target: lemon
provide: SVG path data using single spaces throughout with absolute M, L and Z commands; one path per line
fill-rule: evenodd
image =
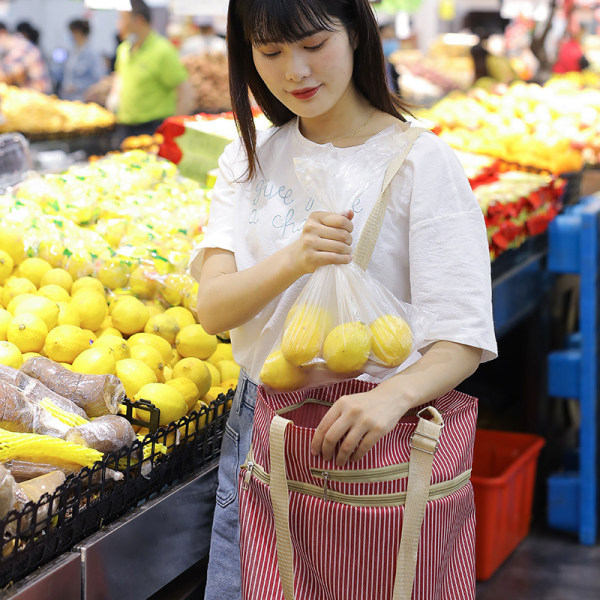
M 2 304 L 6 309 L 12 299 L 21 294 L 30 293 L 35 294 L 37 290 L 36 286 L 28 279 L 20 277 L 10 277 L 5 283 L 2 292 Z
M 343 323 L 334 328 L 328 335 L 324 341 L 322 354 L 328 368 L 335 373 L 351 373 L 360 369 L 367 362 L 371 348 L 371 333 L 368 326 L 364 322 L 356 321 L 355 322 Z
M 218 398 L 218 396 L 222 394 L 226 394 L 228 390 L 225 388 L 219 386 L 215 386 L 210 388 L 209 390 L 202 399 L 205 404 L 209 404 Z
M 14 316 L 8 311 L 4 309 L 0 309 L 0 341 L 6 341 L 6 335 L 9 324 Z
M 157 335 L 145 333 L 141 332 L 142 333 L 137 333 L 128 338 L 127 342 L 131 349 L 138 344 L 146 344 L 155 347 L 160 353 L 164 364 L 170 364 L 173 350 L 170 344 L 163 338 Z
M 281 350 L 277 350 L 270 354 L 265 361 L 261 370 L 260 377 L 264 384 L 276 390 L 283 391 L 298 389 L 304 384 L 305 378 L 305 374 L 301 368 L 290 363 L 286 359 Z
M 172 368 L 169 366 L 165 366 L 163 370 L 163 374 L 165 382 L 167 382 L 171 380 L 172 378 Z
M 14 266 L 14 262 L 11 256 L 4 250 L 0 250 L 0 284 L 3 284 L 8 278 L 11 274 Z
M 203 360 L 207 359 L 217 350 L 217 336 L 206 333 L 200 324 L 194 324 L 184 327 L 178 334 L 175 341 L 177 350 L 182 357 L 194 357 Z
M 137 344 L 130 349 L 131 357 L 135 359 L 140 360 L 147 364 L 154 372 L 159 383 L 164 382 L 164 365 L 161 354 L 157 349 L 152 346 L 145 344 Z
M 235 389 L 237 386 L 238 380 L 233 378 L 231 379 L 226 379 L 221 382 L 220 387 L 222 387 L 228 390 L 231 389 Z
M 331 318 L 326 310 L 318 306 L 306 304 L 293 308 L 288 316 L 287 323 L 281 342 L 281 350 L 288 361 L 297 366 L 307 364 L 319 355 L 323 341 L 330 329 Z
M 375 356 L 387 366 L 398 366 L 406 360 L 412 351 L 413 338 L 411 329 L 405 320 L 395 315 L 385 315 L 375 320 L 370 327 L 372 335 L 372 351 Z
M 121 337 L 107 334 L 101 336 L 95 341 L 93 342 L 92 347 L 97 347 L 106 348 L 112 352 L 115 360 L 116 361 L 122 360 L 131 357 L 131 351 L 126 341 Z
M 121 360 L 116 362 L 116 376 L 121 380 L 128 398 L 133 399 L 135 395 L 145 384 L 157 382 L 155 373 L 150 367 L 140 360 L 130 358 Z
M 132 268 L 128 262 L 112 258 L 104 262 L 98 271 L 97 276 L 103 286 L 111 290 L 127 286 Z
M 143 399 L 152 402 L 160 411 L 159 426 L 165 426 L 172 422 L 177 421 L 187 413 L 187 405 L 183 396 L 179 390 L 166 384 L 160 383 L 149 383 L 140 388 L 134 397 L 135 401 Z M 142 420 L 147 420 L 148 412 L 135 410 L 136 417 Z
M 66 270 L 70 273 L 74 280 L 86 277 L 92 274 L 93 269 L 90 253 L 84 250 L 80 250 L 73 253 L 67 258 L 65 266 Z
M 120 289 L 118 290 L 112 290 L 107 294 L 106 298 L 109 309 L 109 315 L 112 315 L 112 310 L 116 304 L 118 300 L 124 297 L 132 298 L 133 296 L 130 290 Z
M 18 267 L 18 276 L 28 279 L 37 287 L 39 287 L 42 278 L 44 274 L 52 269 L 52 265 L 40 258 L 34 257 L 25 259 Z
M 52 268 L 44 273 L 40 281 L 40 287 L 48 285 L 57 285 L 61 287 L 69 293 L 70 293 L 73 283 L 73 279 L 69 272 L 61 268 Z
M 39 357 L 43 356 L 40 353 L 36 352 L 27 352 L 22 354 L 22 359 L 24 364 L 28 359 L 33 358 Z
M 43 348 L 46 337 L 48 333 L 48 329 L 45 323 L 39 316 L 26 313 L 14 317 L 8 325 L 7 334 L 7 341 L 16 345 L 21 353 L 28 352 L 38 352 Z
M 185 377 L 192 380 L 198 389 L 200 397 L 204 396 L 211 386 L 211 376 L 207 366 L 201 359 L 191 357 L 181 359 L 175 366 L 174 365 L 172 374 L 173 378 Z
M 183 300 L 183 294 L 186 287 L 188 278 L 184 274 L 172 273 L 167 276 L 161 289 L 161 294 L 167 303 L 174 307 L 180 305 Z
M 232 360 L 224 360 L 217 362 L 215 366 L 219 372 L 221 377 L 221 381 L 229 379 L 234 379 L 237 381 L 240 371 L 240 366 Z
M 73 370 L 71 364 L 64 362 L 60 362 L 62 363 L 57 363 L 59 364 L 65 368 L 71 371 Z
M 68 302 L 63 302 L 59 301 L 57 304 L 59 308 L 59 312 L 57 320 L 57 325 L 73 325 L 79 327 L 81 323 L 79 312 Z
M 211 363 L 207 361 L 204 361 L 211 375 L 211 387 L 215 386 L 219 386 L 221 382 L 221 378 L 219 370 Z
M 182 357 L 179 353 L 174 347 L 171 352 L 171 357 L 169 363 L 170 366 L 173 367 L 182 359 Z
M 131 296 L 121 296 L 112 306 L 111 317 L 114 327 L 125 335 L 129 335 L 144 331 L 145 326 L 149 319 L 148 308 L 139 300 Z
M 22 354 L 16 345 L 7 341 L 0 341 L 0 364 L 2 364 L 16 369 L 20 368 L 23 362 Z
M 91 276 L 85 276 L 75 280 L 72 285 L 71 292 L 72 297 L 77 293 L 82 290 L 88 290 L 90 289 L 95 291 L 105 297 L 105 292 L 104 287 L 100 281 L 96 278 Z
M 196 324 L 196 320 L 192 312 L 185 308 L 181 306 L 174 306 L 165 310 L 165 314 L 172 316 L 177 322 L 179 326 L 180 330 L 189 325 Z
M 26 258 L 25 247 L 22 233 L 13 226 L 5 225 L 0 225 L 0 250 L 3 250 L 10 255 L 15 264 L 18 264 Z
M 138 267 L 132 271 L 129 281 L 129 287 L 135 295 L 141 298 L 151 298 L 155 296 L 157 288 L 157 284 L 159 277 L 158 273 L 150 269 L 146 269 L 145 267 Z
M 107 315 L 108 309 L 104 295 L 99 293 L 93 289 L 81 289 L 73 294 L 71 300 L 71 305 L 78 311 L 81 321 L 81 328 L 94 330 L 99 328 Z
M 158 335 L 166 340 L 169 344 L 173 344 L 179 331 L 179 326 L 174 317 L 170 316 L 165 313 L 161 313 L 149 318 L 144 328 L 145 333 L 152 333 Z
M 38 291 L 38 295 L 47 298 L 56 302 L 69 302 L 71 298 L 67 290 L 61 286 L 54 284 L 47 284 L 40 287 Z
M 56 327 L 60 308 L 57 303 L 45 297 L 40 297 L 34 296 L 25 299 L 17 305 L 14 311 L 14 315 L 31 314 L 38 316 L 43 320 L 47 327 L 48 331 Z
M 6 308 L 6 310 L 14 316 L 16 308 L 24 301 L 29 298 L 37 298 L 36 294 L 30 293 L 23 293 L 25 294 L 20 294 L 16 296 L 11 300 Z
M 190 411 L 200 399 L 200 395 L 197 387 L 193 381 L 185 377 L 178 377 L 166 382 L 166 384 L 180 391 L 187 405 L 187 411 Z
M 215 351 L 207 360 L 214 365 L 218 362 L 222 360 L 233 360 L 232 347 L 230 343 L 225 343 L 219 342 Z
M 88 341 L 90 345 L 97 340 L 97 335 L 92 330 L 88 329 L 82 327 L 83 332 L 84 332 L 88 339 Z
M 147 308 L 149 312 L 150 317 L 166 312 L 164 308 L 160 301 L 156 300 L 147 300 L 143 302 Z
M 65 247 L 59 240 L 43 240 L 38 247 L 38 256 L 48 262 L 53 268 L 61 268 L 65 261 Z
M 73 325 L 66 324 L 64 325 L 59 325 L 50 331 L 46 337 L 44 348 L 45 354 L 51 359 L 57 362 L 61 362 L 72 363 L 75 358 L 82 352 L 90 347 L 88 336 L 81 328 Z
M 100 375 L 105 374 L 109 374 L 114 375 L 116 370 L 116 362 L 113 353 L 109 348 L 95 347 L 91 347 L 78 355 L 74 360 L 72 364 L 72 370 L 75 372 Z

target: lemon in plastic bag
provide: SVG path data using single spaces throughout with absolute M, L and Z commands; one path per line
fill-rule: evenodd
M 262 382 L 266 385 L 276 390 L 282 391 L 293 390 L 303 386 L 305 379 L 305 374 L 300 367 L 294 365 L 287 361 L 281 350 L 277 350 L 268 356 L 263 365 L 260 375 Z
M 413 337 L 412 332 L 407 322 L 403 319 L 397 316 L 388 314 L 377 319 L 371 323 L 370 328 L 372 336 L 372 351 L 375 356 L 387 366 L 398 366 L 404 362 L 411 353 L 413 342 Z
M 291 310 L 287 320 L 287 324 L 281 341 L 281 350 L 285 359 L 293 365 L 298 366 L 304 365 L 310 362 L 320 354 L 322 343 L 331 328 L 332 317 L 326 309 L 315 305 L 305 304 Z
M 371 333 L 368 326 L 364 322 L 357 321 L 339 324 L 327 336 L 323 345 L 323 357 L 328 368 L 335 373 L 351 373 L 360 369 L 368 360 L 371 350 Z

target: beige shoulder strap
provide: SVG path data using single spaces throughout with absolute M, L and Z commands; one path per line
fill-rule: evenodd
M 414 581 L 420 533 L 430 486 L 433 460 L 443 425 L 442 417 L 436 409 L 427 407 L 433 418 L 429 421 L 420 417 L 415 432 L 412 437 L 406 500 L 400 546 L 397 561 L 393 600 L 410 600 Z M 273 508 L 276 537 L 276 548 L 279 571 L 285 600 L 294 600 L 293 550 L 289 525 L 289 493 L 285 468 L 285 449 L 284 443 L 285 429 L 292 422 L 276 415 L 270 425 L 270 459 L 271 463 L 270 484 L 270 495 Z
M 353 255 L 354 262 L 364 270 L 366 270 L 371 258 L 383 221 L 387 207 L 389 195 L 389 187 L 391 182 L 401 167 L 412 147 L 415 141 L 421 134 L 426 132 L 431 133 L 428 129 L 416 127 L 411 127 L 402 135 L 407 143 L 402 152 L 393 158 L 388 167 L 385 174 L 381 190 L 380 195 L 370 214 L 355 248 Z

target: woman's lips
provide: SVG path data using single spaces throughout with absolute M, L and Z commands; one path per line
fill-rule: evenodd
M 303 99 L 308 99 L 314 96 L 318 91 L 320 86 L 315 86 L 317 87 L 305 88 L 301 89 L 290 92 L 295 98 L 305 100 Z

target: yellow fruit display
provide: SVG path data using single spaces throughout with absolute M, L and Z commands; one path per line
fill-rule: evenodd
M 109 348 L 97 347 L 91 347 L 78 355 L 72 363 L 72 371 L 89 374 L 109 374 L 114 375 L 116 371 L 116 362 L 113 353 Z
M 221 378 L 219 370 L 211 362 L 205 361 L 205 363 L 211 375 L 211 387 L 220 386 Z
M 91 290 L 95 291 L 104 297 L 105 293 L 104 287 L 102 284 L 97 278 L 90 276 L 85 276 L 77 279 L 73 282 L 71 290 L 72 297 L 80 291 L 85 290 Z
M 163 338 L 154 334 L 150 334 L 142 332 L 133 335 L 126 340 L 130 348 L 132 348 L 138 344 L 145 344 L 155 347 L 160 353 L 164 364 L 170 364 L 173 350 L 170 344 Z
M 122 337 L 106 334 L 108 335 L 101 335 L 97 340 L 93 342 L 92 347 L 101 348 L 105 348 L 112 352 L 115 361 L 126 359 L 131 357 L 131 351 L 126 341 Z
M 70 303 L 58 301 L 57 304 L 59 308 L 59 312 L 57 320 L 57 325 L 72 325 L 78 327 L 81 325 L 81 320 L 78 312 Z
M 144 302 L 149 312 L 150 318 L 156 315 L 161 314 L 165 312 L 165 310 L 160 301 L 154 300 L 147 300 Z
M 37 298 L 36 294 L 30 293 L 23 293 L 25 294 L 20 294 L 14 297 L 8 304 L 6 308 L 10 313 L 14 315 L 16 309 L 21 302 L 28 298 Z
M 322 355 L 328 368 L 335 373 L 351 373 L 360 369 L 367 362 L 371 349 L 371 333 L 368 326 L 364 322 L 356 321 L 337 325 L 328 335 L 323 343 Z
M 41 286 L 38 291 L 38 295 L 47 298 L 56 302 L 69 302 L 71 298 L 70 295 L 66 289 L 56 284 L 47 284 Z
M 14 262 L 11 256 L 4 250 L 0 250 L 0 285 L 4 283 L 12 273 L 14 265 Z
M 40 297 L 34 296 L 25 299 L 17 305 L 14 311 L 15 316 L 26 314 L 32 314 L 41 318 L 46 325 L 48 331 L 54 328 L 57 324 L 60 309 L 57 303 L 45 297 Z
M 17 270 L 19 276 L 28 279 L 37 287 L 39 287 L 42 278 L 44 274 L 52 269 L 52 266 L 46 261 L 40 258 L 32 257 L 33 258 L 28 258 L 21 262 Z
M 165 339 L 170 344 L 174 344 L 179 331 L 179 326 L 174 317 L 170 316 L 165 313 L 161 313 L 149 318 L 144 328 L 144 332 L 157 335 Z
M 177 322 L 179 326 L 180 330 L 189 325 L 196 324 L 196 320 L 192 312 L 186 308 L 181 306 L 172 306 L 165 311 L 165 315 L 166 314 L 173 317 Z
M 57 362 L 61 362 L 72 363 L 79 354 L 90 347 L 89 338 L 85 331 L 79 327 L 72 325 L 67 324 L 63 325 L 59 325 L 50 331 L 46 337 L 44 347 L 44 351 L 47 357 Z
M 281 349 L 286 359 L 294 365 L 299 366 L 307 364 L 319 355 L 323 342 L 331 327 L 331 317 L 325 309 L 312 305 L 302 305 L 291 310 L 281 343 Z
M 187 411 L 190 411 L 200 399 L 199 390 L 193 381 L 185 377 L 180 377 L 174 378 L 166 382 L 166 384 L 180 391 L 186 403 L 187 407 Z
M 233 360 L 232 345 L 229 343 L 218 342 L 217 347 L 215 351 L 207 360 L 214 365 L 218 362 L 222 360 Z
M 140 266 L 133 270 L 129 279 L 129 287 L 135 295 L 141 298 L 151 298 L 155 296 L 157 288 L 157 284 L 159 277 L 155 271 Z
M 65 261 L 65 257 L 64 253 L 65 249 L 64 245 L 58 240 L 43 240 L 38 247 L 38 256 L 48 262 L 54 268 L 61 268 Z
M 208 405 L 211 402 L 217 399 L 219 395 L 227 393 L 228 389 L 218 386 L 214 387 L 211 387 L 207 393 L 206 393 L 202 399 L 204 403 Z
M 171 353 L 171 358 L 168 364 L 172 367 L 174 367 L 176 363 L 180 361 L 182 357 L 175 348 L 172 348 Z
M 97 340 L 97 335 L 91 329 L 87 329 L 82 327 L 82 329 L 86 335 L 88 339 L 88 341 L 90 345 Z
M 18 348 L 21 353 L 30 352 L 39 352 L 44 346 L 45 340 L 48 333 L 48 329 L 45 323 L 39 316 L 27 313 L 13 317 L 7 328 L 7 341 L 14 344 Z
M 221 377 L 221 381 L 229 379 L 234 379 L 237 381 L 240 371 L 240 366 L 232 360 L 223 360 L 218 362 L 215 366 L 219 372 Z
M 48 285 L 57 285 L 61 287 L 70 294 L 73 283 L 73 279 L 69 272 L 61 268 L 52 268 L 44 273 L 40 281 L 40 287 Z
M 166 382 L 170 381 L 172 378 L 172 368 L 169 366 L 164 366 L 163 370 L 164 380 Z
M 277 350 L 270 354 L 265 361 L 261 370 L 260 377 L 264 384 L 276 390 L 283 391 L 287 391 L 300 388 L 304 383 L 306 376 L 302 368 L 292 364 L 286 359 L 281 350 Z
M 103 286 L 111 290 L 127 286 L 132 268 L 128 262 L 112 258 L 104 262 L 98 271 L 97 276 Z
M 211 375 L 205 363 L 199 359 L 192 357 L 184 358 L 175 364 L 172 374 L 173 378 L 185 377 L 193 381 L 198 389 L 200 397 L 204 396 L 211 387 Z
M 220 387 L 222 387 L 228 390 L 231 389 L 236 389 L 238 381 L 237 379 L 226 379 L 221 382 Z
M 12 226 L 0 224 L 0 250 L 3 250 L 10 255 L 16 266 L 26 258 L 24 242 L 22 233 Z
M 42 356 L 40 353 L 36 352 L 25 352 L 27 353 L 23 353 L 22 356 L 23 363 L 25 363 L 28 359 Z
M 101 327 L 100 329 L 95 332 L 98 337 L 99 338 L 107 335 L 110 336 L 114 336 L 123 339 L 123 335 L 120 331 L 113 327 L 106 327 L 108 328 Z
M 209 358 L 217 349 L 217 336 L 206 333 L 200 324 L 193 324 L 185 327 L 179 332 L 176 338 L 175 343 L 177 350 L 182 357 L 193 357 L 205 360 Z
M 134 400 L 148 400 L 160 410 L 159 426 L 165 426 L 172 422 L 177 421 L 187 413 L 187 405 L 183 396 L 179 390 L 174 387 L 161 383 L 148 383 L 141 387 L 134 396 Z M 136 418 L 147 421 L 149 413 L 135 409 Z
M 165 279 L 160 291 L 161 294 L 168 304 L 175 307 L 181 304 L 183 300 L 183 296 L 187 283 L 187 275 L 176 273 L 170 273 Z
M 2 304 L 6 309 L 12 299 L 19 295 L 27 293 L 35 294 L 37 290 L 36 286 L 28 279 L 20 277 L 12 277 L 5 281 L 2 291 Z
M 143 361 L 146 364 L 153 370 L 159 383 L 164 383 L 164 365 L 161 354 L 155 347 L 145 344 L 136 344 L 130 350 L 131 358 Z
M 111 316 L 113 326 L 125 335 L 131 335 L 143 331 L 146 324 L 149 319 L 149 312 L 145 305 L 139 300 L 131 296 L 122 296 L 112 305 Z
M 372 352 L 385 366 L 398 366 L 404 362 L 411 353 L 413 342 L 412 332 L 407 322 L 403 319 L 394 315 L 385 315 L 375 320 L 370 326 L 372 337 Z
M 116 376 L 120 379 L 123 384 L 127 397 L 133 399 L 138 391 L 145 385 L 151 383 L 157 383 L 156 376 L 153 370 L 142 361 L 130 358 L 117 361 L 116 366 Z
M 6 341 L 6 335 L 9 323 L 10 323 L 13 317 L 11 313 L 4 309 L 0 309 L 0 341 Z
M 17 346 L 7 341 L 0 341 L 0 364 L 2 364 L 16 369 L 20 368 L 23 362 L 22 354 L 21 353 Z
M 99 328 L 107 315 L 108 309 L 104 295 L 99 293 L 93 289 L 81 289 L 73 293 L 71 301 L 71 305 L 78 311 L 80 318 L 82 328 L 89 329 L 93 331 Z

